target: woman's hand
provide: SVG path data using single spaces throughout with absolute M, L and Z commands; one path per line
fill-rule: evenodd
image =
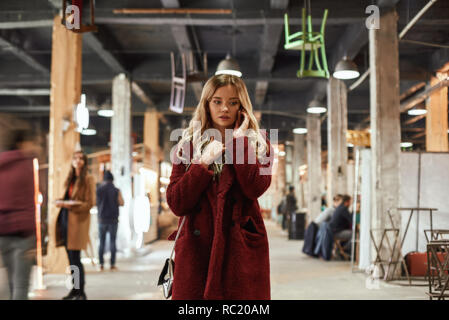
M 200 163 L 205 166 L 207 166 L 214 162 L 214 160 L 221 156 L 225 149 L 225 146 L 220 142 L 216 140 L 213 140 L 213 136 L 210 143 L 207 145 L 203 151 L 200 159 Z
M 238 118 L 236 122 L 233 134 L 233 137 L 236 138 L 240 137 L 245 135 L 245 133 L 248 128 L 249 122 L 249 118 L 245 111 L 243 110 L 238 112 Z M 241 121 L 242 117 L 243 117 L 243 121 Z M 240 121 L 242 123 L 239 125 Z

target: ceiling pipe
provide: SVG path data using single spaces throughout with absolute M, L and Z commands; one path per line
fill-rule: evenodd
M 399 35 L 399 39 L 402 39 L 405 35 L 424 14 L 437 0 L 430 0 L 415 16 L 405 27 L 400 33 Z
M 399 36 L 399 40 L 401 40 L 405 35 L 416 23 L 422 16 L 437 0 L 430 0 L 415 16 L 404 28 L 400 33 Z M 351 91 L 357 88 L 366 78 L 369 74 L 370 72 L 370 68 L 368 68 L 362 76 L 355 82 L 349 87 L 348 91 Z
M 402 39 L 401 41 L 405 43 L 408 43 L 420 45 L 432 47 L 443 48 L 449 48 L 449 45 L 438 44 L 426 42 L 420 41 L 410 40 Z
M 49 96 L 50 94 L 50 89 L 13 89 L 3 88 L 5 89 L 0 89 L 0 96 Z
M 221 15 L 222 14 L 232 14 L 232 9 L 211 9 L 189 8 L 124 8 L 122 9 L 114 9 L 113 12 L 115 14 L 217 14 Z

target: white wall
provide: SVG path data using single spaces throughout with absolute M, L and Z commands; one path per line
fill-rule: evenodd
M 420 189 L 419 206 L 422 208 L 436 208 L 439 210 L 433 213 L 433 229 L 449 229 L 449 153 L 421 153 Z M 419 153 L 404 153 L 401 154 L 401 179 L 400 202 L 401 207 L 414 207 L 418 206 L 418 189 Z M 419 223 L 418 220 L 418 214 L 414 212 L 403 246 L 403 254 L 414 251 L 426 252 L 426 241 L 423 229 L 430 229 L 430 220 L 429 213 L 422 210 L 419 214 Z M 410 213 L 410 211 L 402 212 L 401 230 L 404 230 Z
M 430 207 L 439 209 L 433 215 L 433 229 L 449 229 L 449 153 L 421 153 L 420 190 L 419 206 L 423 208 Z M 370 184 L 371 174 L 371 150 L 367 149 L 361 151 L 361 226 L 359 268 L 365 269 L 375 257 L 369 234 L 371 210 Z M 400 159 L 400 207 L 418 207 L 418 194 L 419 152 L 402 152 Z M 409 226 L 402 250 L 404 255 L 412 251 L 426 252 L 426 241 L 423 229 L 430 229 L 430 221 L 428 212 L 420 211 L 419 216 L 419 223 L 417 223 L 417 215 L 415 211 Z M 411 211 L 402 211 L 401 216 L 401 237 L 402 237 Z

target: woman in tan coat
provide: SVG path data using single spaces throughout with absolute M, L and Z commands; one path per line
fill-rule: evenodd
M 87 157 L 81 150 L 74 153 L 70 171 L 65 184 L 66 190 L 63 199 L 57 201 L 56 205 L 61 208 L 57 222 L 56 238 L 57 246 L 65 245 L 72 273 L 74 288 L 62 299 L 69 300 L 85 300 L 86 296 L 84 290 L 84 269 L 81 260 L 81 250 L 85 250 L 87 246 L 89 238 L 90 214 L 90 209 L 95 205 L 95 192 L 93 178 L 88 174 Z

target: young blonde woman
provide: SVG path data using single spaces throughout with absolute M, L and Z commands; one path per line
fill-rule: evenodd
M 73 156 L 72 165 L 65 183 L 66 190 L 63 199 L 56 202 L 56 206 L 61 208 L 57 222 L 56 238 L 57 246 L 65 246 L 72 272 L 74 286 L 68 295 L 63 298 L 65 300 L 87 300 L 84 290 L 85 280 L 85 275 L 83 266 L 81 262 L 81 250 L 85 250 L 87 246 L 89 238 L 90 214 L 90 209 L 95 205 L 95 193 L 93 177 L 88 174 L 88 160 L 86 155 L 81 151 L 76 151 Z
M 267 235 L 257 199 L 266 191 L 271 182 L 271 168 L 273 157 L 273 152 L 267 139 L 259 130 L 245 84 L 239 77 L 228 75 L 220 75 L 210 78 L 203 89 L 201 98 L 189 126 L 184 132 L 172 157 L 173 167 L 167 192 L 167 201 L 174 214 L 185 220 L 175 247 L 175 263 L 172 299 L 270 299 L 269 256 Z M 177 231 L 168 238 L 174 240 Z

